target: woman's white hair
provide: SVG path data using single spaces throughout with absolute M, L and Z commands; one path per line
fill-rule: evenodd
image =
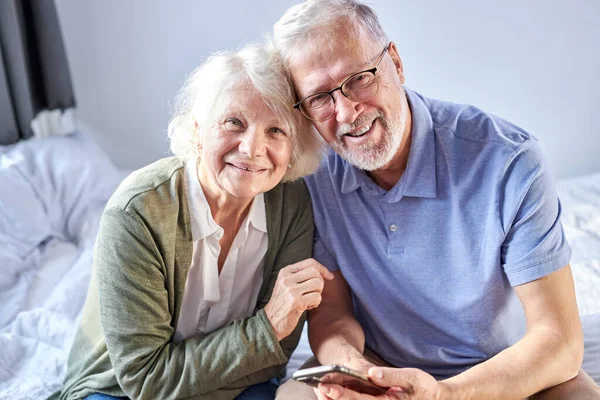
M 283 124 L 292 141 L 292 150 L 290 166 L 282 181 L 293 180 L 312 173 L 316 170 L 323 154 L 324 143 L 313 127 L 311 123 L 292 107 L 295 101 L 293 90 L 288 79 L 278 52 L 268 42 L 264 44 L 250 45 L 236 52 L 226 51 L 215 53 L 191 73 L 177 95 L 173 115 L 168 126 L 168 134 L 172 153 L 185 161 L 199 158 L 203 132 L 214 127 L 217 119 L 230 103 L 232 92 L 240 87 L 255 90 Z
M 295 55 L 312 52 L 315 46 L 342 41 L 347 42 L 349 38 L 348 33 L 354 34 L 371 39 L 376 44 L 384 46 L 389 42 L 388 38 L 381 25 L 376 14 L 372 8 L 355 0 L 307 0 L 288 9 L 274 26 L 273 37 L 275 44 L 280 52 L 285 64 L 289 65 L 290 61 Z

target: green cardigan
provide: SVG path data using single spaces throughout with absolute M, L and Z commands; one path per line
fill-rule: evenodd
M 50 398 L 79 399 L 97 392 L 136 399 L 232 399 L 250 385 L 266 381 L 280 374 L 298 343 L 305 317 L 301 318 L 294 332 L 282 341 L 278 341 L 263 309 L 269 300 L 280 268 L 311 257 L 314 225 L 309 195 L 303 181 L 281 184 L 265 194 L 268 246 L 264 261 L 263 281 L 253 316 L 240 320 L 207 335 L 194 337 L 177 344 L 172 341 L 178 319 L 193 249 L 190 216 L 184 188 L 184 163 L 176 158 L 166 158 L 133 173 L 123 182 L 109 201 L 101 220 L 95 251 L 93 273 L 81 321 L 69 356 L 67 373 L 61 393 L 56 393 Z

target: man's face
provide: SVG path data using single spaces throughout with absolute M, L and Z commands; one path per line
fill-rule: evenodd
M 345 97 L 339 90 L 333 93 L 335 101 L 335 110 L 332 116 L 324 121 L 313 121 L 314 125 L 326 142 L 341 156 L 353 165 L 365 170 L 372 171 L 384 168 L 390 164 L 398 153 L 406 125 L 407 116 L 410 111 L 402 85 L 404 81 L 401 62 L 393 42 L 377 68 L 376 76 L 379 86 L 377 94 L 369 100 L 362 102 L 355 102 Z M 332 48 L 328 43 L 321 46 L 315 46 L 315 51 L 297 55 L 291 59 L 290 70 L 299 100 L 316 92 L 327 92 L 337 87 L 354 73 L 372 68 L 376 65 L 383 48 L 370 40 L 357 38 L 343 43 L 339 40 Z

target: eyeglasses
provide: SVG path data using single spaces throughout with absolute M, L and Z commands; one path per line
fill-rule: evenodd
M 330 118 L 335 112 L 335 100 L 332 94 L 338 90 L 347 98 L 355 102 L 362 102 L 370 100 L 377 94 L 379 86 L 376 72 L 390 46 L 390 41 L 385 47 L 375 67 L 370 69 L 359 72 L 352 75 L 348 78 L 338 87 L 328 92 L 320 92 L 307 96 L 292 106 L 301 111 L 304 116 L 314 121 L 324 121 Z

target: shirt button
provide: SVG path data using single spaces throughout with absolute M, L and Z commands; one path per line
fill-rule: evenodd
M 389 230 L 392 232 L 396 232 L 398 228 L 397 225 L 393 224 L 392 223 L 389 227 Z

